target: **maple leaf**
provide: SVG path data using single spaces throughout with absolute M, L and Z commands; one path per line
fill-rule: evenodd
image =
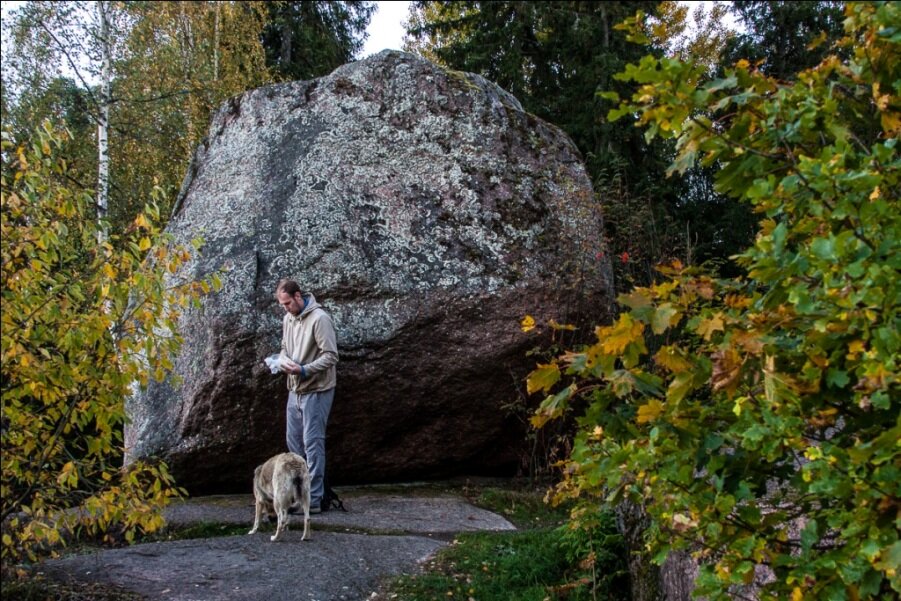
M 714 391 L 725 390 L 730 397 L 734 395 L 739 380 L 742 363 L 741 358 L 737 351 L 733 348 L 722 350 L 713 354 L 713 365 L 711 379 L 711 384 Z
M 527 390 L 528 394 L 532 394 L 540 390 L 547 391 L 560 380 L 560 371 L 558 365 L 553 364 L 539 364 L 537 369 L 532 372 L 528 377 L 527 382 Z
M 656 420 L 664 411 L 664 406 L 660 401 L 653 399 L 646 404 L 639 407 L 636 419 L 637 424 L 641 424 L 648 423 Z
M 718 331 L 724 331 L 723 313 L 718 312 L 711 317 L 701 321 L 697 328 L 697 333 L 703 337 L 705 341 L 709 341 L 714 333 Z
M 641 339 L 641 336 L 644 329 L 644 324 L 635 320 L 628 314 L 622 314 L 614 326 L 610 327 L 597 328 L 596 330 L 599 340 L 601 340 L 604 353 L 612 355 L 622 353 L 628 345 Z
M 676 346 L 662 346 L 654 356 L 655 362 L 673 373 L 681 373 L 687 371 L 693 367 L 693 363 L 686 358 L 684 352 Z

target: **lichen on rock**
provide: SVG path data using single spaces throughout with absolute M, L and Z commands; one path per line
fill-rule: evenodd
M 385 51 L 316 80 L 266 86 L 224 103 L 212 120 L 209 137 L 197 151 L 168 229 L 178 242 L 204 237 L 203 253 L 178 277 L 197 276 L 225 268 L 224 288 L 204 300 L 202 311 L 187 313 L 180 325 L 186 342 L 175 368 L 182 385 L 154 384 L 130 400 L 129 457 L 163 456 L 181 483 L 200 492 L 246 488 L 254 464 L 284 448 L 285 378 L 269 374 L 261 360 L 279 348 L 281 311 L 272 294 L 279 278 L 293 277 L 325 306 L 336 323 L 341 359 L 328 439 L 329 472 L 335 480 L 356 482 L 444 476 L 456 473 L 510 473 L 516 469 L 522 428 L 502 407 L 516 397 L 518 381 L 531 366 L 525 351 L 537 341 L 516 327 L 524 313 L 564 321 L 589 316 L 597 322 L 609 306 L 609 264 L 596 258 L 602 243 L 602 223 L 581 158 L 575 146 L 560 130 L 527 113 L 513 96 L 478 75 L 447 71 L 419 57 L 397 51 Z

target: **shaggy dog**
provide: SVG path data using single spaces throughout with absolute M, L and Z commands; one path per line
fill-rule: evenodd
M 307 540 L 309 532 L 310 492 L 310 476 L 306 461 L 298 455 L 289 452 L 274 456 L 255 469 L 254 476 L 255 518 L 253 528 L 248 534 L 255 534 L 259 527 L 264 508 L 267 512 L 271 522 L 273 512 L 278 521 L 275 534 L 271 536 L 271 541 L 277 541 L 288 527 L 288 513 L 293 503 L 300 502 L 304 513 L 304 532 L 301 540 Z

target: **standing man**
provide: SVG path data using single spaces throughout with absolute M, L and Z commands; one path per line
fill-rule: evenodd
M 306 459 L 311 472 L 310 513 L 320 513 L 324 490 L 324 478 L 326 466 L 325 441 L 327 423 L 335 392 L 338 356 L 335 332 L 331 318 L 320 306 L 311 293 L 303 293 L 294 280 L 281 280 L 276 288 L 276 298 L 285 311 L 280 360 L 283 370 L 288 373 L 288 396 L 286 437 L 288 449 Z

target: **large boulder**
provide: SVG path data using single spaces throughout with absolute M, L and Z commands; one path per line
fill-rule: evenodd
M 231 99 L 214 115 L 208 137 L 197 151 L 168 229 L 179 243 L 203 237 L 203 252 L 176 278 L 197 277 L 224 269 L 224 289 L 204 299 L 202 310 L 187 312 L 180 323 L 185 342 L 174 369 L 181 384 L 155 383 L 129 400 L 128 458 L 163 457 L 180 484 L 195 493 L 248 489 L 254 465 L 284 448 L 286 377 L 271 375 L 261 360 L 279 349 L 283 311 L 273 298 L 277 280 L 290 276 L 315 295 L 335 321 L 339 345 L 338 385 L 328 431 L 329 477 L 338 482 L 392 481 L 466 474 L 511 474 L 519 468 L 523 449 L 522 378 L 536 363 L 525 354 L 539 342 L 535 332 L 522 332 L 518 322 L 528 313 L 540 321 L 602 320 L 609 304 L 609 264 L 603 259 L 601 218 L 579 152 L 562 131 L 523 111 L 515 97 L 477 75 L 445 70 L 412 54 L 386 51 L 365 60 L 346 65 L 320 79 L 267 86 Z

